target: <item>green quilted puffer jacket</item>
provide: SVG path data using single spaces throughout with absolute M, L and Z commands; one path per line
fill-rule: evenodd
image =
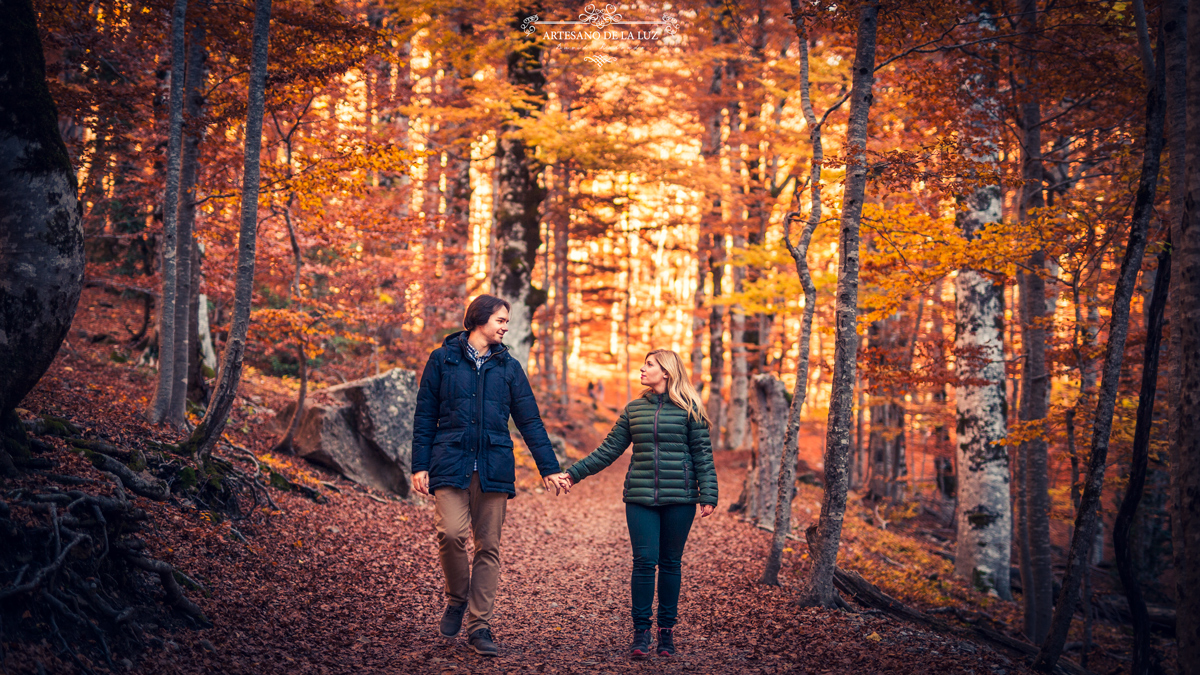
M 596 450 L 577 462 L 566 472 L 575 483 L 610 466 L 632 442 L 633 452 L 623 491 L 624 502 L 648 506 L 695 503 L 717 505 L 718 489 L 707 423 L 695 416 L 690 419 L 686 411 L 673 403 L 668 396 L 651 392 L 629 403 L 605 440 Z

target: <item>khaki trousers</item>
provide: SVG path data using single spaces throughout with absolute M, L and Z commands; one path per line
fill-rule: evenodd
M 440 559 L 444 574 L 447 602 L 454 605 L 468 604 L 466 627 L 468 635 L 481 628 L 489 627 L 500 576 L 500 542 L 508 498 L 507 493 L 486 493 L 481 490 L 479 475 L 475 472 L 467 490 L 445 487 L 438 488 L 434 493 L 437 513 L 437 535 Z M 474 542 L 473 562 L 468 556 L 466 549 L 468 535 L 472 535 Z

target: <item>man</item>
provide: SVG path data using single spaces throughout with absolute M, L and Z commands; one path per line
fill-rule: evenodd
M 530 450 L 547 489 L 558 491 L 556 482 L 547 478 L 561 472 L 525 373 L 501 342 L 509 321 L 509 305 L 504 299 L 482 294 L 467 307 L 463 323 L 465 330 L 453 333 L 431 354 L 422 375 L 415 409 L 413 439 L 413 486 L 418 492 L 435 497 L 439 554 L 445 578 L 447 604 L 438 629 L 445 638 L 458 635 L 466 611 L 468 643 L 480 655 L 493 656 L 499 654 L 489 627 L 500 574 L 500 537 L 508 499 L 515 496 L 515 456 L 508 425 L 510 414 Z M 474 561 L 470 562 L 465 548 L 468 532 L 474 538 Z

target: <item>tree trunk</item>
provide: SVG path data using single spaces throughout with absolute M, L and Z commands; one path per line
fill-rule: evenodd
M 208 405 L 211 392 L 205 379 L 204 368 L 207 364 L 215 373 L 215 357 L 212 363 L 208 364 L 208 353 L 211 349 L 211 338 L 207 323 L 207 315 L 201 323 L 201 313 L 207 314 L 207 303 L 206 296 L 198 292 L 202 281 L 201 268 L 202 255 L 198 243 L 194 241 L 191 259 L 191 277 L 188 325 L 190 345 L 188 349 L 188 385 L 184 397 L 202 406 Z
M 803 606 L 835 607 L 838 597 L 833 582 L 847 495 L 847 464 L 849 453 L 850 429 L 853 419 L 853 388 L 855 377 L 858 340 L 856 331 L 860 245 L 859 232 L 868 171 L 866 152 L 867 130 L 874 78 L 877 24 L 879 0 L 869 0 L 860 8 L 857 41 L 852 80 L 846 144 L 849 159 L 840 222 L 838 279 L 836 305 L 836 342 L 824 464 L 824 492 L 816 536 L 817 546 L 810 550 L 812 564 L 797 601 Z
M 715 303 L 723 294 L 722 284 L 725 258 L 725 249 L 724 234 L 718 228 L 713 231 L 710 252 L 710 266 L 712 277 L 712 297 L 714 301 L 711 311 L 709 324 L 710 332 L 710 386 L 708 404 L 708 411 L 712 426 L 712 436 L 711 443 L 714 448 L 724 448 L 725 408 L 722 390 L 724 382 L 724 345 L 723 334 L 725 329 L 724 314 L 724 306 Z
M 212 451 L 221 438 L 236 396 L 243 363 L 252 299 L 258 217 L 258 199 L 265 84 L 266 80 L 271 0 L 256 0 L 253 33 L 253 42 L 249 82 L 238 250 L 238 257 L 233 316 L 213 396 L 203 419 L 180 449 L 196 454 L 203 466 L 207 464 Z
M 734 304 L 730 308 L 731 366 L 731 394 L 727 425 L 726 449 L 737 450 L 743 449 L 747 436 L 748 387 L 749 382 L 747 352 L 745 341 L 746 327 L 746 315 L 740 304 Z M 733 267 L 733 277 L 734 293 L 741 293 L 746 275 L 746 268 L 743 264 Z M 740 235 L 735 235 L 733 244 L 735 248 L 745 248 L 745 239 Z
M 957 469 L 956 517 L 958 533 L 954 574 L 983 593 L 994 590 L 1002 599 L 1011 600 L 1010 575 L 1012 519 L 1009 483 L 1009 461 L 1007 448 L 999 444 L 1006 436 L 1006 401 L 1004 376 L 1002 287 L 978 270 L 961 269 L 955 280 L 956 306 L 956 376 L 960 381 L 985 380 L 986 384 L 975 385 L 959 384 L 956 389 L 957 427 Z M 973 237 L 986 223 L 999 221 L 999 187 L 991 186 L 976 192 L 972 197 L 974 204 L 984 207 L 983 200 L 989 201 L 985 208 L 972 208 L 964 214 L 962 228 L 966 236 Z M 994 214 L 996 220 L 983 219 Z
M 187 0 L 175 0 L 172 13 L 171 52 L 171 76 L 169 102 L 168 144 L 164 195 L 163 200 L 162 287 L 159 320 L 159 361 L 157 386 L 151 408 L 147 414 L 148 421 L 155 424 L 166 422 L 176 428 L 182 428 L 183 420 L 171 407 L 176 375 L 175 367 L 177 362 L 175 357 L 178 338 L 176 328 L 179 318 L 177 310 L 178 236 L 178 221 L 180 178 L 182 159 L 182 139 L 185 73 L 185 19 Z M 187 321 L 182 321 L 178 333 L 183 333 Z M 186 296 L 182 302 L 186 307 Z
M 758 439 L 755 468 L 748 481 L 750 490 L 748 515 L 760 528 L 774 530 L 776 526 L 777 503 L 780 496 L 779 483 L 781 472 L 781 462 L 790 460 L 795 451 L 789 453 L 785 441 L 788 405 L 785 385 L 771 374 L 760 374 L 754 378 L 755 403 L 754 407 L 758 431 Z M 790 513 L 791 491 L 782 497 L 788 502 L 783 508 Z
M 559 329 L 562 335 L 561 361 L 560 402 L 563 406 L 567 406 L 569 399 L 569 359 L 571 351 L 570 330 L 570 303 L 569 299 L 570 283 L 569 241 L 570 233 L 570 216 L 568 203 L 570 198 L 571 174 L 570 170 L 566 168 L 564 186 L 564 208 L 568 210 L 562 214 L 557 224 L 555 239 L 556 272 L 558 276 L 557 303 L 560 310 L 560 324 Z
M 190 33 L 184 87 L 185 121 L 182 140 L 176 255 L 175 320 L 174 379 L 168 417 L 174 426 L 181 427 L 186 424 L 186 407 L 190 379 L 199 373 L 190 367 L 197 362 L 198 331 L 198 288 L 194 285 L 200 280 L 192 265 L 199 262 L 194 233 L 197 172 L 200 146 L 203 137 L 204 127 L 201 117 L 203 111 L 207 53 L 205 16 L 208 9 L 208 0 L 202 0 L 195 8 L 197 17 Z
M 445 141 L 444 149 L 447 155 L 445 202 L 445 235 L 442 243 L 445 248 L 445 274 L 450 277 L 449 281 L 465 291 L 468 271 L 467 251 L 470 240 L 470 203 L 472 192 L 470 181 L 471 152 L 472 138 L 468 125 L 450 120 L 445 122 L 442 130 Z M 473 85 L 473 72 L 460 72 L 458 66 L 462 60 L 459 55 L 451 55 L 446 64 L 445 75 L 441 82 L 446 104 L 455 107 L 467 107 L 469 103 L 464 91 Z M 474 31 L 465 15 L 452 20 L 451 27 L 458 39 L 469 40 Z
M 1167 101 L 1170 128 L 1169 147 L 1170 175 L 1170 228 L 1173 247 L 1169 315 L 1171 368 L 1167 394 L 1171 413 L 1168 435 L 1171 476 L 1171 539 L 1175 574 L 1174 595 L 1177 612 L 1178 672 L 1194 672 L 1200 663 L 1200 498 L 1200 393 L 1200 250 L 1200 150 L 1200 84 L 1196 83 L 1196 73 L 1200 72 L 1200 8 L 1194 0 L 1167 0 L 1164 6 L 1164 36 L 1166 41 Z
M 873 469 L 869 491 L 875 498 L 898 502 L 903 501 L 905 495 L 906 473 L 903 395 L 893 384 L 875 384 L 876 392 L 871 398 L 868 451 Z M 871 323 L 868 329 L 869 343 L 876 358 L 881 359 L 898 358 L 895 352 L 898 335 L 904 330 L 899 321 L 899 317 L 892 317 Z
M 962 268 L 955 277 L 955 360 L 957 431 L 956 541 L 955 576 L 984 593 L 994 592 L 1002 599 L 1011 600 L 1012 519 L 1008 449 L 999 443 L 1007 436 L 1007 407 L 1005 377 L 1003 286 L 977 269 Z M 959 228 L 967 241 L 976 240 L 987 227 L 1001 221 L 1003 201 L 999 184 L 980 187 L 960 202 L 957 214 Z M 968 83 L 984 88 L 976 97 L 981 112 L 990 119 L 995 107 L 995 83 L 980 78 Z M 994 147 L 978 160 L 993 164 L 1000 159 Z
M 495 253 L 491 268 L 491 282 L 495 293 L 511 303 L 508 346 L 513 357 L 525 369 L 534 338 L 531 323 L 534 312 L 545 300 L 545 291 L 532 287 L 533 271 L 540 242 L 539 211 L 546 190 L 538 185 L 537 174 L 541 169 L 530 147 L 517 135 L 519 128 L 515 123 L 505 123 L 496 147 L 498 177 L 492 232 Z M 545 79 L 542 69 L 540 43 L 524 35 L 507 58 L 508 81 L 520 91 L 534 109 L 541 110 L 545 101 Z M 518 12 L 513 25 L 516 29 L 525 17 L 538 13 L 540 8 L 536 4 Z M 519 118 L 529 118 L 534 111 L 527 105 L 513 110 Z
M 0 0 L 0 27 L 0 119 L 5 120 L 0 127 L 0 337 L 0 430 L 0 474 L 11 473 L 15 459 L 19 462 L 29 450 L 14 409 L 49 368 L 69 330 L 82 289 L 84 261 L 82 217 L 75 174 L 58 126 L 58 113 L 46 83 L 45 63 L 37 25 L 37 16 L 29 0 Z
M 308 358 L 302 344 L 298 349 L 300 382 L 295 411 L 283 435 L 272 448 L 272 452 L 281 452 L 289 454 L 295 454 L 293 444 L 295 434 L 303 417 L 305 409 L 308 379 Z
M 1086 479 L 1069 551 L 1061 591 L 1048 635 L 1042 645 L 1034 665 L 1038 670 L 1051 671 L 1061 654 L 1078 600 L 1080 582 L 1089 568 L 1089 555 L 1097 523 L 1109 442 L 1129 324 L 1130 304 L 1145 249 L 1149 222 L 1153 212 L 1160 169 L 1160 154 L 1164 143 L 1165 109 L 1165 87 L 1162 43 L 1160 39 L 1158 65 L 1146 64 L 1147 73 L 1154 73 L 1147 96 L 1145 144 L 1141 174 L 1131 219 L 1130 238 L 1114 290 L 1109 336 L 1099 389 Z M 1135 2 L 1135 11 L 1142 12 L 1141 2 Z
M 1040 643 L 1047 633 L 1052 612 L 1052 562 L 1049 533 L 1050 506 L 1048 476 L 1049 468 L 1047 443 L 1043 435 L 1020 444 L 1018 451 L 1021 457 L 1021 516 L 1022 590 L 1024 606 L 1024 633 L 1033 643 Z M 1044 273 L 1046 254 L 1039 250 L 1028 259 L 1026 271 L 1020 274 L 1022 333 L 1024 349 L 1019 417 L 1022 421 L 1043 424 L 1048 410 L 1049 376 L 1046 363 L 1046 328 L 1042 319 L 1047 313 Z M 1035 49 L 1029 49 L 1025 55 L 1018 85 L 1024 95 L 1020 108 L 1022 139 L 1022 188 L 1018 218 L 1027 223 L 1032 211 L 1043 206 L 1043 174 L 1041 148 L 1041 118 L 1040 95 L 1036 88 L 1038 63 Z M 1023 0 L 1021 6 L 1021 28 L 1032 47 L 1039 24 L 1037 0 Z
M 1145 485 L 1148 462 L 1150 433 L 1153 422 L 1153 411 L 1156 394 L 1162 325 L 1170 274 L 1170 252 L 1168 247 L 1158 255 L 1158 267 L 1149 307 L 1146 341 L 1129 479 L 1126 491 L 1114 523 L 1113 542 L 1117 567 L 1129 606 L 1134 630 L 1133 675 L 1145 675 L 1150 672 L 1155 659 L 1150 647 L 1150 619 L 1139 581 L 1130 544 L 1130 531 Z
M 708 268 L 707 262 L 708 254 L 708 249 L 706 245 L 707 235 L 702 229 L 697 238 L 696 267 L 697 274 L 693 302 L 691 368 L 691 375 L 693 383 L 698 393 L 703 394 L 705 387 L 703 376 L 703 347 L 706 323 L 704 315 L 705 287 Z

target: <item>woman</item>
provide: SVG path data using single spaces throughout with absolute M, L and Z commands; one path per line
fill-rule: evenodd
M 640 372 L 640 382 L 648 388 L 627 405 L 602 446 L 556 477 L 564 489 L 611 465 L 632 442 L 633 454 L 622 492 L 633 553 L 631 588 L 634 637 L 630 650 L 632 658 L 644 658 L 650 654 L 651 613 L 655 589 L 656 566 L 658 571 L 658 640 L 653 652 L 665 657 L 675 653 L 672 631 L 676 621 L 681 579 L 681 556 L 699 503 L 702 518 L 713 514 L 719 497 L 708 428 L 709 421 L 699 396 L 685 374 L 682 360 L 674 351 L 661 349 L 648 353 Z

